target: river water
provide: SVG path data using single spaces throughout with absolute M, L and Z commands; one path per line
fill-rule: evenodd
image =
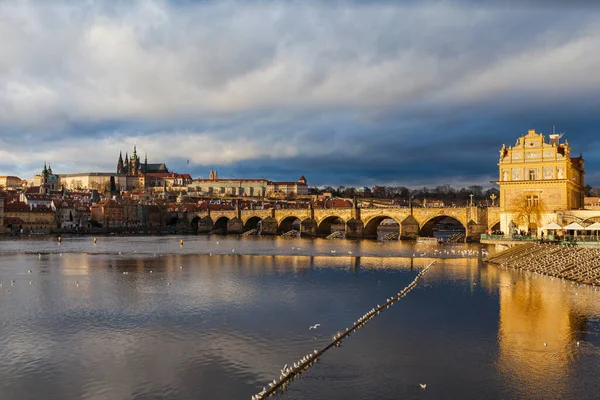
M 415 290 L 322 357 L 320 361 L 278 397 L 282 399 L 598 399 L 600 391 L 600 290 L 560 280 L 489 266 L 481 262 L 482 245 L 430 245 L 400 242 L 348 241 L 243 237 L 99 237 L 96 245 L 91 237 L 63 238 L 61 245 L 52 237 L 0 240 L 0 399 L 248 399 L 277 377 L 283 366 L 326 344 L 336 332 L 350 326 L 359 316 L 405 287 L 424 266 L 439 259 Z M 308 328 L 319 322 L 316 331 Z

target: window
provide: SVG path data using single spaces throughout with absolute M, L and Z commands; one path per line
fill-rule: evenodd
M 529 170 L 529 180 L 535 180 L 536 178 L 536 171 L 534 170 Z
M 539 202 L 539 196 L 537 195 L 528 195 L 527 198 L 527 203 L 529 207 L 536 206 L 538 206 Z

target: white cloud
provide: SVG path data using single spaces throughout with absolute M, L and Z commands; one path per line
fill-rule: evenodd
M 177 6 L 159 0 L 117 5 L 115 10 L 104 9 L 97 3 L 64 2 L 60 3 L 21 2 L 0 4 L 0 31 L 8 44 L 0 49 L 0 102 L 3 106 L 0 122 L 20 125 L 45 124 L 58 117 L 72 119 L 171 118 L 199 113 L 228 113 L 273 107 L 374 107 L 418 100 L 446 88 L 450 99 L 475 85 L 479 90 L 509 88 L 533 82 L 537 86 L 566 78 L 573 67 L 578 74 L 593 73 L 599 60 L 588 51 L 597 47 L 600 36 L 598 30 L 563 32 L 572 41 L 556 48 L 550 43 L 538 49 L 539 40 L 532 38 L 530 46 L 514 44 L 515 54 L 493 54 L 495 49 L 485 49 L 485 42 L 505 19 L 520 17 L 514 12 L 429 3 L 398 6 L 386 3 L 364 4 L 211 2 Z M 534 74 L 541 67 L 555 70 L 552 74 Z M 508 40 L 519 39 L 510 32 L 501 32 Z M 457 78 L 468 87 L 454 85 Z M 582 23 L 597 23 L 598 19 Z
M 386 109 L 426 111 L 493 101 L 496 96 L 529 93 L 531 101 L 557 95 L 568 97 L 600 90 L 600 58 L 595 50 L 600 47 L 600 14 L 591 9 L 507 8 L 444 2 L 409 2 L 401 5 L 388 2 L 193 2 L 180 4 L 157 0 L 126 2 L 37 1 L 0 2 L 0 140 L 7 139 L 0 149 L 3 164 L 27 165 L 45 160 L 70 160 L 62 164 L 70 170 L 114 168 L 112 158 L 119 149 L 131 148 L 133 141 L 146 148 L 153 162 L 183 157 L 199 164 L 229 164 L 261 158 L 287 159 L 291 157 L 339 155 L 359 156 L 371 141 L 384 140 L 371 130 L 362 139 L 363 145 L 352 139 L 361 134 L 349 122 L 374 126 L 381 122 L 363 116 L 385 114 Z M 32 140 L 16 144 L 3 132 L 19 132 L 44 138 L 31 153 Z M 233 119 L 229 126 L 196 128 L 206 121 Z M 405 140 L 405 131 L 397 130 L 390 144 Z M 94 126 L 112 122 L 114 128 L 94 131 Z M 138 123 L 143 127 L 119 126 L 119 121 Z M 427 124 L 427 117 L 413 121 L 410 126 Z M 78 123 L 90 128 L 74 133 Z

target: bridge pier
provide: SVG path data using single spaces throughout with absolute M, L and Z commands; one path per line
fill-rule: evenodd
M 277 220 L 271 217 L 266 217 L 268 218 L 263 219 L 261 223 L 261 235 L 277 235 L 278 233 L 278 225 Z
M 309 236 L 313 237 L 317 235 L 317 223 L 314 219 L 310 218 L 308 218 L 302 221 L 301 222 L 301 236 Z
M 487 224 L 477 224 L 473 222 L 474 223 L 467 224 L 466 233 L 466 242 L 472 242 L 479 241 L 481 237 L 482 236 L 480 235 L 485 233 L 487 229 Z
M 401 222 L 400 231 L 400 238 L 403 239 L 415 240 L 419 235 L 419 231 L 420 229 L 419 224 L 415 218 L 411 215 L 405 219 Z
M 207 233 L 211 232 L 214 228 L 214 224 L 212 220 L 209 216 L 199 219 L 197 226 L 197 233 Z
M 227 222 L 227 233 L 235 234 L 239 234 L 243 233 L 243 223 L 241 219 L 236 217 L 231 219 Z
M 359 219 L 351 218 L 353 219 L 348 220 L 346 224 L 346 230 L 345 230 L 347 239 L 348 238 L 362 238 L 363 236 L 364 223 Z

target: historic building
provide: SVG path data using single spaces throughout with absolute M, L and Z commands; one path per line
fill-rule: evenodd
M 4 188 L 5 189 L 21 189 L 23 186 L 23 182 L 19 177 L 13 176 L 0 176 L 0 189 Z
M 298 195 L 304 195 L 308 194 L 308 186 L 306 180 L 303 175 L 298 181 L 288 182 L 273 182 L 266 179 L 220 179 L 216 170 L 211 169 L 209 175 L 208 179 L 196 179 L 188 185 L 189 192 L 204 196 L 235 196 L 258 197 L 272 196 L 275 197 L 280 195 L 284 197 L 291 194 Z
M 147 164 L 147 153 L 145 156 L 144 163 L 141 163 L 137 151 L 136 146 L 134 146 L 132 157 L 128 158 L 127 152 L 124 161 L 122 157 L 122 153 L 119 154 L 119 158 L 117 164 L 117 174 L 123 174 L 129 176 L 140 176 L 149 173 L 169 173 L 168 169 L 164 163 Z
M 273 196 L 282 195 L 287 197 L 291 194 L 298 196 L 308 195 L 308 187 L 306 179 L 303 175 L 298 181 L 282 182 L 269 182 L 267 186 L 267 196 Z
M 202 196 L 242 196 L 265 197 L 269 181 L 266 179 L 220 179 L 216 170 L 210 169 L 209 179 L 197 179 L 188 185 L 188 190 Z
M 577 157 L 571 157 L 571 148 L 567 141 L 560 143 L 561 135 L 551 134 L 547 142 L 545 136 L 532 129 L 518 139 L 513 147 L 504 145 L 500 148 L 499 169 L 499 177 L 501 217 L 501 230 L 507 234 L 519 230 L 530 231 L 536 234 L 541 227 L 549 222 L 556 221 L 556 211 L 584 208 L 584 161 L 581 154 Z
M 59 190 L 59 180 L 58 176 L 53 174 L 52 171 L 51 166 L 46 167 L 46 162 L 42 171 L 39 192 L 41 194 L 48 195 Z

